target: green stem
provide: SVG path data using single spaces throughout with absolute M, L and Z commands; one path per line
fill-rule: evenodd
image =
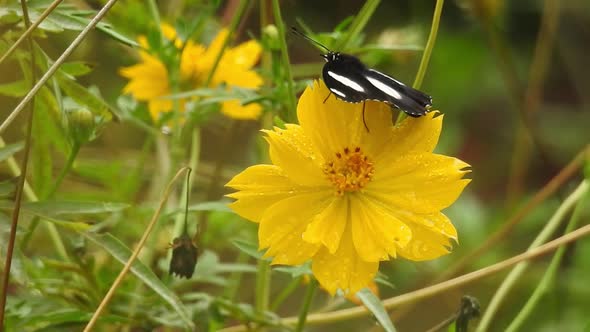
M 160 17 L 158 8 L 155 0 L 147 0 L 149 11 L 156 25 L 158 33 L 160 33 L 160 39 L 161 37 L 161 19 Z
M 521 262 L 515 266 L 504 280 L 492 298 L 475 332 L 483 332 L 488 330 L 495 314 L 498 310 L 501 304 L 511 289 L 520 277 L 526 270 L 531 262 Z M 579 199 L 583 195 L 587 192 L 590 186 L 587 181 L 583 181 L 575 190 L 575 191 L 566 198 L 549 221 L 537 236 L 527 250 L 531 250 L 539 246 L 548 240 L 551 235 L 555 232 L 561 221 Z
M 80 149 L 80 143 L 73 143 L 70 153 L 56 180 L 50 190 L 43 196 L 41 200 L 46 200 L 52 198 L 55 193 L 59 188 L 66 175 L 69 173 L 78 154 Z M 62 258 L 67 260 L 67 251 L 61 238 L 54 225 L 48 224 L 50 237 L 56 249 Z M 21 243 L 21 248 L 26 249 L 39 223 L 39 218 L 35 217 L 32 221 L 30 226 Z
M 422 57 L 419 68 L 412 86 L 416 89 L 420 88 L 422 83 L 429 64 L 430 57 L 436 41 L 440 19 L 443 7 L 444 0 L 437 0 L 436 3 L 431 26 L 430 34 L 425 48 Z M 397 119 L 397 124 L 407 116 L 404 112 L 400 112 Z
M 348 33 L 334 46 L 334 50 L 344 51 L 350 46 L 351 42 L 355 40 L 364 28 L 374 13 L 380 3 L 380 0 L 368 0 L 363 6 L 352 22 L 348 30 Z
M 559 248 L 554 255 L 547 270 L 536 288 L 530 298 L 511 323 L 506 330 L 506 332 L 514 332 L 519 330 L 522 325 L 530 315 L 536 306 L 549 289 L 554 282 L 556 276 L 560 265 L 566 250 L 566 245 Z M 583 198 L 582 196 L 576 205 L 576 206 L 564 233 L 566 234 L 572 232 L 578 224 L 581 216 L 584 205 L 589 197 L 590 191 L 587 191 Z
M 256 284 L 256 288 L 255 307 L 257 311 L 261 313 L 265 311 L 269 308 L 270 288 L 270 277 L 271 273 L 270 262 L 263 260 L 258 261 L 258 267 Z
M 24 153 L 21 165 L 22 172 L 17 185 L 15 197 L 15 203 L 11 218 L 10 232 L 7 245 L 5 262 L 2 276 L 2 280 L 0 296 L 0 331 L 4 331 L 4 320 L 10 274 L 11 267 L 20 213 L 29 159 L 32 142 L 32 135 L 34 115 L 34 102 L 29 107 L 26 129 L 26 136 L 24 149 Z M 31 55 L 31 71 L 32 83 L 36 81 L 35 58 L 33 44 L 33 40 L 30 35 L 27 39 L 29 51 Z M 27 5 L 25 0 L 20 1 L 23 13 L 24 24 L 27 29 L 31 24 L 29 17 Z
M 297 332 L 302 332 L 305 325 L 310 306 L 313 299 L 314 294 L 317 287 L 317 282 L 313 279 L 311 279 L 306 292 L 303 305 L 301 308 L 298 318 L 298 321 L 294 331 Z
M 302 277 L 298 277 L 291 280 L 291 281 L 274 299 L 270 306 L 271 311 L 276 311 L 278 308 L 289 295 L 300 285 L 302 281 Z
M 287 88 L 288 111 L 287 122 L 296 123 L 297 119 L 295 93 L 293 83 L 293 77 L 290 63 L 286 38 L 286 29 L 281 14 L 281 12 L 278 0 L 273 0 L 273 11 L 276 25 L 278 30 L 280 41 L 280 45 L 281 59 L 283 63 L 283 68 L 285 69 Z
M 212 67 L 203 86 L 208 87 L 211 82 L 214 75 L 222 57 L 226 48 L 230 41 L 242 18 L 245 13 L 248 6 L 249 1 L 245 0 L 241 0 L 236 11 L 233 16 L 228 29 L 228 34 L 219 52 L 216 57 Z
M 201 150 L 201 132 L 199 127 L 194 127 L 192 135 L 191 146 L 188 165 L 196 174 L 199 166 L 199 158 Z M 178 213 L 175 217 L 174 230 L 174 234 L 180 234 L 183 230 L 185 228 L 183 215 Z M 188 193 L 192 192 L 193 185 L 195 176 L 194 176 L 184 183 L 182 190 Z M 179 205 L 182 208 L 187 206 L 188 200 L 188 195 L 182 195 Z M 168 254 L 171 258 L 171 249 Z

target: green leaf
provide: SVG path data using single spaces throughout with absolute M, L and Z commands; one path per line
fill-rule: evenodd
M 232 210 L 226 205 L 230 202 L 226 201 L 213 201 L 209 202 L 203 202 L 195 204 L 189 206 L 189 211 L 209 211 L 228 212 L 232 212 Z
M 265 258 L 263 257 L 264 253 L 264 251 L 258 251 L 258 249 L 257 245 L 247 240 L 243 239 L 234 239 L 230 242 L 235 246 L 241 251 L 252 257 L 253 257 L 259 260 L 264 260 L 271 261 L 271 258 Z
M 106 120 L 111 120 L 114 113 L 106 102 L 101 98 L 91 93 L 88 89 L 69 77 L 62 71 L 58 71 L 56 76 L 60 87 L 64 90 L 66 94 L 79 104 L 87 106 L 90 111 L 94 114 L 102 117 Z
M 1 148 L 0 149 L 0 162 L 1 162 L 7 159 L 14 154 L 19 151 L 24 147 L 24 142 L 17 142 L 19 143 L 15 143 L 7 145 Z
M 8 96 L 11 97 L 22 97 L 28 92 L 30 84 L 24 80 L 20 80 L 18 81 L 12 82 L 10 83 L 0 84 L 0 95 Z
M 133 274 L 142 281 L 172 307 L 176 311 L 187 327 L 194 329 L 194 324 L 192 321 L 189 313 L 179 298 L 169 289 L 166 286 L 154 273 L 139 260 L 135 260 L 130 269 Z M 81 232 L 80 234 L 104 249 L 109 253 L 117 260 L 123 264 L 127 262 L 131 255 L 132 251 L 116 238 L 112 235 L 108 233 L 104 234 L 96 234 L 88 232 Z
M 23 209 L 35 214 L 54 216 L 72 214 L 88 214 L 109 213 L 121 211 L 129 207 L 129 204 L 108 202 L 89 202 L 67 201 L 41 201 L 39 202 L 26 202 L 21 205 Z M 12 208 L 12 202 L 0 201 L 0 208 Z
M 387 312 L 383 306 L 379 298 L 374 295 L 368 288 L 365 288 L 356 293 L 356 295 L 373 315 L 384 329 L 385 331 L 390 332 L 397 332 Z
M 67 74 L 73 76 L 80 76 L 85 75 L 91 72 L 92 71 L 94 66 L 86 62 L 82 61 L 75 61 L 71 62 L 68 62 L 63 64 L 60 68 L 63 71 Z

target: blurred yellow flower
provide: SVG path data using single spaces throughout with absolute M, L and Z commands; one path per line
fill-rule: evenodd
M 144 50 L 139 52 L 141 62 L 132 66 L 121 68 L 119 73 L 130 80 L 124 88 L 123 92 L 131 95 L 139 101 L 144 101 L 148 103 L 149 112 L 154 120 L 158 120 L 162 113 L 171 111 L 173 107 L 173 100 L 160 98 L 172 93 L 168 69 L 160 59 Z M 180 61 L 180 72 L 181 86 L 192 89 L 203 86 L 228 35 L 228 29 L 222 29 L 207 48 L 188 40 L 183 50 L 183 41 L 178 37 L 174 28 L 166 24 L 162 24 L 161 29 L 164 37 L 173 42 L 178 49 L 182 49 Z M 211 88 L 224 83 L 228 88 L 235 87 L 250 88 L 254 89 L 260 87 L 263 82 L 262 78 L 252 69 L 259 59 L 261 54 L 261 47 L 254 39 L 232 48 L 227 47 L 222 56 L 215 72 L 209 84 Z M 255 103 L 243 106 L 236 100 L 230 100 L 221 103 L 221 111 L 228 116 L 237 119 L 257 119 L 262 111 L 261 105 Z M 141 36 L 138 40 L 141 46 L 147 50 L 149 46 L 145 37 Z M 184 111 L 186 100 L 180 99 L 180 110 Z
M 443 117 L 434 112 L 420 118 L 408 118 L 395 127 L 391 123 L 391 112 L 388 105 L 370 101 L 366 103 L 366 120 L 370 133 L 366 130 L 362 120 L 362 104 L 349 104 L 331 97 L 324 103 L 329 93 L 323 82 L 317 80 L 312 88 L 308 87 L 298 101 L 297 113 L 300 125 L 288 124 L 285 129 L 265 130 L 273 165 L 254 165 L 236 176 L 226 185 L 238 191 L 228 196 L 237 200 L 229 206 L 239 215 L 259 224 L 259 249 L 267 249 L 265 257 L 273 257 L 273 264 L 298 265 L 311 259 L 313 273 L 323 287 L 333 294 L 338 290 L 354 293 L 370 284 L 378 269 L 379 262 L 400 256 L 415 261 L 434 259 L 449 252 L 450 239 L 457 240 L 457 233 L 450 221 L 441 211 L 456 200 L 470 180 L 461 178 L 468 172 L 466 163 L 458 159 L 433 153 L 441 131 Z

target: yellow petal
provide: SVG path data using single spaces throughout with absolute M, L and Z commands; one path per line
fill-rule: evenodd
M 153 99 L 149 101 L 148 102 L 148 108 L 151 116 L 154 121 L 157 121 L 162 113 L 170 112 L 173 108 L 173 104 L 172 100 L 160 99 Z
M 354 293 L 363 288 L 368 286 L 373 279 L 379 267 L 379 262 L 368 262 L 364 261 L 358 256 L 352 240 L 351 227 L 347 226 L 345 230 L 338 249 L 334 254 L 330 254 L 327 248 L 322 247 L 313 258 L 312 263 L 312 269 L 313 273 L 323 288 L 325 288 L 330 294 L 334 295 L 339 288 L 346 294 Z
M 415 224 L 423 227 L 433 232 L 441 234 L 452 239 L 457 240 L 457 231 L 447 216 L 440 212 L 429 214 L 417 214 L 402 210 L 393 210 L 392 213 L 401 221 L 410 225 Z
M 238 200 L 229 205 L 238 215 L 255 222 L 259 222 L 267 208 L 271 206 L 275 203 L 291 196 L 306 193 L 314 192 L 314 189 L 300 186 L 295 183 L 286 176 L 285 172 L 278 167 L 273 165 L 256 165 L 248 168 L 235 176 L 225 185 L 240 191 L 227 196 Z
M 398 254 L 403 258 L 416 261 L 429 260 L 434 259 L 449 253 L 449 249 L 451 245 L 448 237 L 439 233 L 427 229 L 421 226 L 412 225 L 411 227 L 413 236 L 410 242 L 403 248 L 398 249 Z
M 195 83 L 198 83 L 199 79 L 203 80 L 206 78 L 200 78 L 198 72 L 197 65 L 202 55 L 205 51 L 204 47 L 200 45 L 196 44 L 195 45 L 192 41 L 188 41 L 182 53 L 181 58 L 181 62 L 180 67 L 181 75 L 183 80 L 191 80 Z
M 349 201 L 348 196 L 342 196 L 340 197 L 335 197 L 327 208 L 315 217 L 309 225 L 303 235 L 303 239 L 308 242 L 316 244 L 323 244 L 328 250 L 330 254 L 334 254 L 339 246 L 342 235 L 349 218 L 348 219 Z
M 351 198 L 350 208 L 352 228 L 352 233 L 355 249 L 363 261 L 378 262 L 381 260 L 387 260 L 390 256 L 395 257 L 397 248 L 406 246 L 412 237 L 412 233 L 409 227 L 377 204 L 361 195 L 356 195 Z
M 254 40 L 250 40 L 239 45 L 233 48 L 228 51 L 228 58 L 232 63 L 233 66 L 246 70 L 251 68 L 259 61 L 262 50 L 262 48 L 258 42 Z
M 129 83 L 124 87 L 123 92 L 128 94 L 132 94 L 137 100 L 144 101 L 159 97 L 169 93 L 168 77 L 167 68 L 158 59 L 146 53 L 143 57 L 143 62 L 127 67 L 120 68 L 119 73 L 124 77 L 130 79 Z
M 424 116 L 417 118 L 407 117 L 399 124 L 394 127 L 391 138 L 382 151 L 390 158 L 394 156 L 401 156 L 410 153 L 415 153 L 432 152 L 437 145 L 442 126 L 443 116 L 433 110 Z M 392 162 L 391 159 L 386 162 Z
M 227 116 L 234 119 L 243 120 L 254 120 L 258 119 L 262 111 L 262 108 L 260 104 L 254 103 L 246 105 L 242 105 L 238 100 L 231 100 L 222 102 L 221 108 L 221 112 Z
M 228 36 L 229 32 L 227 29 L 223 28 L 218 33 L 213 40 L 209 45 L 203 55 L 199 60 L 196 65 L 198 70 L 201 75 L 207 75 L 211 69 Z
M 310 259 L 316 253 L 320 246 L 317 244 L 312 244 L 303 240 L 302 235 L 307 226 L 315 215 L 327 207 L 332 197 L 331 193 L 325 192 L 318 193 L 302 194 L 281 200 L 269 207 L 265 212 L 260 223 L 258 235 L 260 249 L 268 248 L 265 257 L 273 257 L 273 264 L 299 265 Z
M 263 83 L 263 79 L 256 72 L 249 70 L 241 70 L 231 66 L 225 67 L 220 66 L 217 70 L 214 76 L 213 83 L 215 85 L 219 84 L 224 83 L 229 86 L 238 86 L 236 87 L 255 89 L 260 87 Z
M 316 156 L 311 146 L 311 143 L 308 138 L 303 132 L 300 126 L 294 125 L 290 125 L 285 130 L 277 128 L 273 131 L 267 130 L 263 131 L 267 134 L 266 140 L 270 143 L 269 151 L 272 162 L 284 170 L 288 177 L 292 179 L 300 185 L 326 187 L 330 185 L 322 171 L 323 160 L 320 156 Z
M 175 40 L 177 36 L 176 29 L 175 31 L 174 27 L 167 23 L 161 23 L 161 25 L 160 26 L 162 35 L 167 39 L 171 41 Z
M 393 205 L 399 209 L 421 214 L 435 213 L 447 207 L 456 200 L 470 180 L 461 179 L 466 172 L 461 170 L 469 165 L 456 158 L 427 153 L 412 154 L 396 157 L 395 162 L 387 163 L 388 158 L 382 159 L 376 167 L 373 179 L 364 189 L 367 194 L 384 202 L 384 205 Z
M 312 87 L 307 87 L 300 98 L 297 108 L 298 119 L 305 132 L 322 153 L 326 159 L 333 158 L 335 153 L 342 151 L 345 147 L 354 148 L 359 146 L 363 148 L 365 154 L 371 157 L 379 153 L 391 138 L 391 111 L 388 105 L 371 101 L 355 104 L 347 103 L 337 99 L 326 87 L 322 81 L 315 81 Z M 363 122 L 363 104 L 365 109 L 365 118 L 369 132 Z

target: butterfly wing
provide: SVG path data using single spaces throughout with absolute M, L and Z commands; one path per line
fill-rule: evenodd
M 411 116 L 416 117 L 424 115 L 428 112 L 428 107 L 432 106 L 432 97 L 422 92 L 407 86 L 392 77 L 372 69 L 368 69 L 363 72 L 363 78 L 367 81 L 362 85 L 366 86 L 369 85 L 373 88 L 369 90 L 368 99 L 373 99 L 385 102 L 393 105 Z
M 368 69 L 355 57 L 343 54 L 339 54 L 335 60 L 329 61 L 324 65 L 322 74 L 324 82 L 330 91 L 338 98 L 347 102 L 356 103 L 364 101 L 368 99 L 369 90 L 374 88 L 365 78 L 363 74 Z

